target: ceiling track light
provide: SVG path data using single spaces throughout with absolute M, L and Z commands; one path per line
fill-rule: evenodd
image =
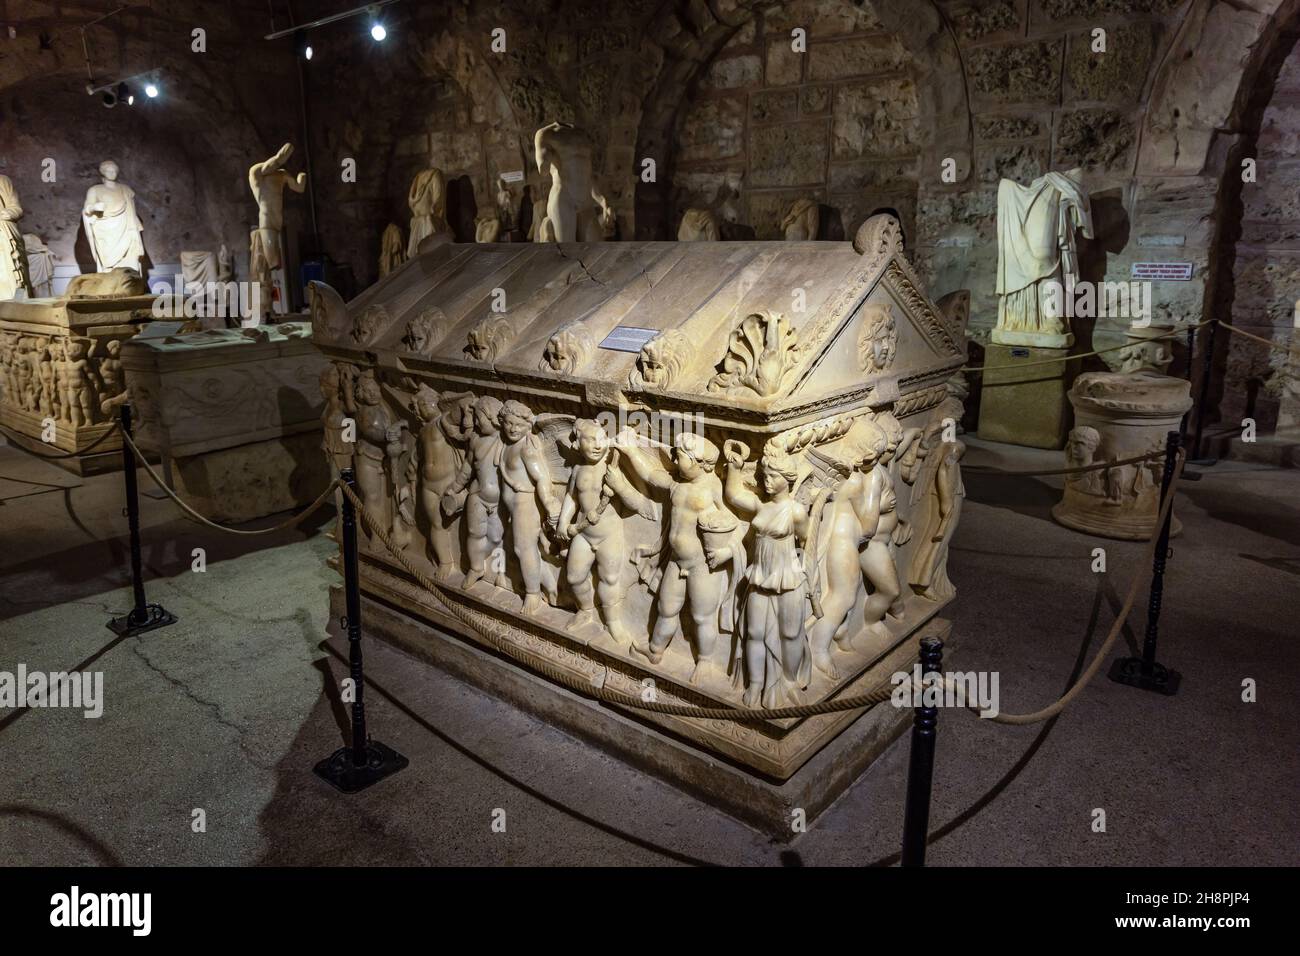
M 369 18 L 369 35 L 377 42 L 382 42 L 388 36 L 388 31 L 380 16 L 381 9 L 400 0 L 379 0 L 352 9 L 281 30 L 271 32 L 263 38 L 267 40 L 274 40 L 289 36 L 297 36 L 315 28 L 353 17 L 364 15 Z M 308 60 L 311 56 L 299 48 L 298 53 Z M 306 49 L 311 49 L 307 44 Z
M 87 82 L 86 91 L 90 96 L 99 95 L 105 108 L 112 108 L 122 102 L 132 106 L 136 104 L 136 87 L 131 84 L 144 77 L 143 91 L 148 98 L 156 98 L 160 93 L 160 89 L 157 71 L 148 71 L 117 80 L 112 80 L 96 86 L 93 80 Z

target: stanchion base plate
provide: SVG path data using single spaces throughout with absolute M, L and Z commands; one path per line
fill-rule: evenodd
M 1111 665 L 1108 676 L 1112 681 L 1137 688 L 1160 693 L 1171 697 L 1177 693 L 1181 679 L 1180 673 L 1166 668 L 1158 663 L 1153 664 L 1150 675 L 1142 674 L 1142 658 L 1130 657 L 1116 659 Z
M 146 608 L 146 618 L 142 621 L 138 621 L 133 615 L 132 611 L 120 617 L 112 619 L 105 625 L 115 633 L 121 636 L 132 636 L 176 623 L 178 618 L 157 604 L 149 604 Z
M 353 751 L 350 746 L 342 747 L 330 756 L 317 763 L 313 769 L 316 774 L 344 793 L 356 793 L 405 768 L 410 764 L 408 759 L 382 743 L 371 740 L 366 747 L 366 762 L 359 766 L 353 762 Z

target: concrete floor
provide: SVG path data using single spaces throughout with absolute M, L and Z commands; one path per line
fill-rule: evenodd
M 135 638 L 116 640 L 103 623 L 130 605 L 120 474 L 73 480 L 11 449 L 0 447 L 0 670 L 102 670 L 107 704 L 99 720 L 60 710 L 0 711 L 0 864 L 662 864 L 855 865 L 892 862 L 900 839 L 907 741 L 897 743 L 805 834 L 786 847 L 494 699 L 373 642 L 366 651 L 372 733 L 410 758 L 411 767 L 363 794 L 342 797 L 310 773 L 314 762 L 340 746 L 347 716 L 335 690 L 346 669 L 326 648 L 327 518 L 265 540 L 220 535 L 183 519 L 169 502 L 142 498 L 149 597 L 179 616 L 179 624 Z M 1169 564 L 1160 658 L 1183 673 L 1183 691 L 1169 699 L 1096 679 L 1060 718 L 1035 727 L 1007 728 L 957 712 L 941 712 L 929 862 L 934 865 L 1283 865 L 1299 857 L 1300 647 L 1300 482 L 1295 471 L 1224 461 L 1184 488 L 1178 512 L 1186 527 Z M 1049 521 L 1060 481 L 972 474 L 950 569 L 960 594 L 948 611 L 964 638 L 952 666 L 1000 671 L 1003 710 L 1032 711 L 1057 698 L 1102 640 L 1133 574 L 1145 574 L 1136 545 L 1083 537 Z M 1055 467 L 1058 454 L 972 442 L 966 463 L 1007 468 Z M 1106 548 L 1108 573 L 1091 572 L 1092 548 Z M 1145 590 L 1125 640 L 1144 629 Z M 1240 700 L 1245 677 L 1258 683 L 1258 703 Z M 195 547 L 206 548 L 206 572 L 190 570 Z M 1105 809 L 1106 832 L 1093 832 L 1094 808 Z M 506 811 L 506 833 L 490 827 L 497 808 Z M 191 827 L 196 808 L 206 815 L 206 833 Z

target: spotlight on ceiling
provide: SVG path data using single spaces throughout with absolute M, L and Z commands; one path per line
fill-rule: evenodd
M 159 94 L 159 89 L 156 84 L 152 82 L 148 82 L 145 86 L 145 93 L 150 98 L 156 98 Z
M 295 35 L 295 50 L 296 54 L 306 60 L 310 61 L 313 56 L 313 48 L 307 38 L 305 31 L 298 31 Z
M 110 89 L 102 90 L 101 97 L 101 103 L 107 108 L 114 108 L 117 104 L 118 98 L 115 92 Z
M 372 38 L 376 41 L 381 41 L 385 40 L 387 33 L 386 29 L 382 23 L 377 21 L 372 24 L 370 31 Z
M 134 93 L 126 83 L 123 82 L 118 84 L 116 91 L 117 99 L 133 106 L 135 100 Z

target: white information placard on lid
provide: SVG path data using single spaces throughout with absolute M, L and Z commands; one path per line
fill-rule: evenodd
M 607 335 L 598 346 L 603 349 L 614 350 L 626 352 L 640 352 L 641 348 L 658 334 L 658 330 L 626 326 L 618 326 Z

